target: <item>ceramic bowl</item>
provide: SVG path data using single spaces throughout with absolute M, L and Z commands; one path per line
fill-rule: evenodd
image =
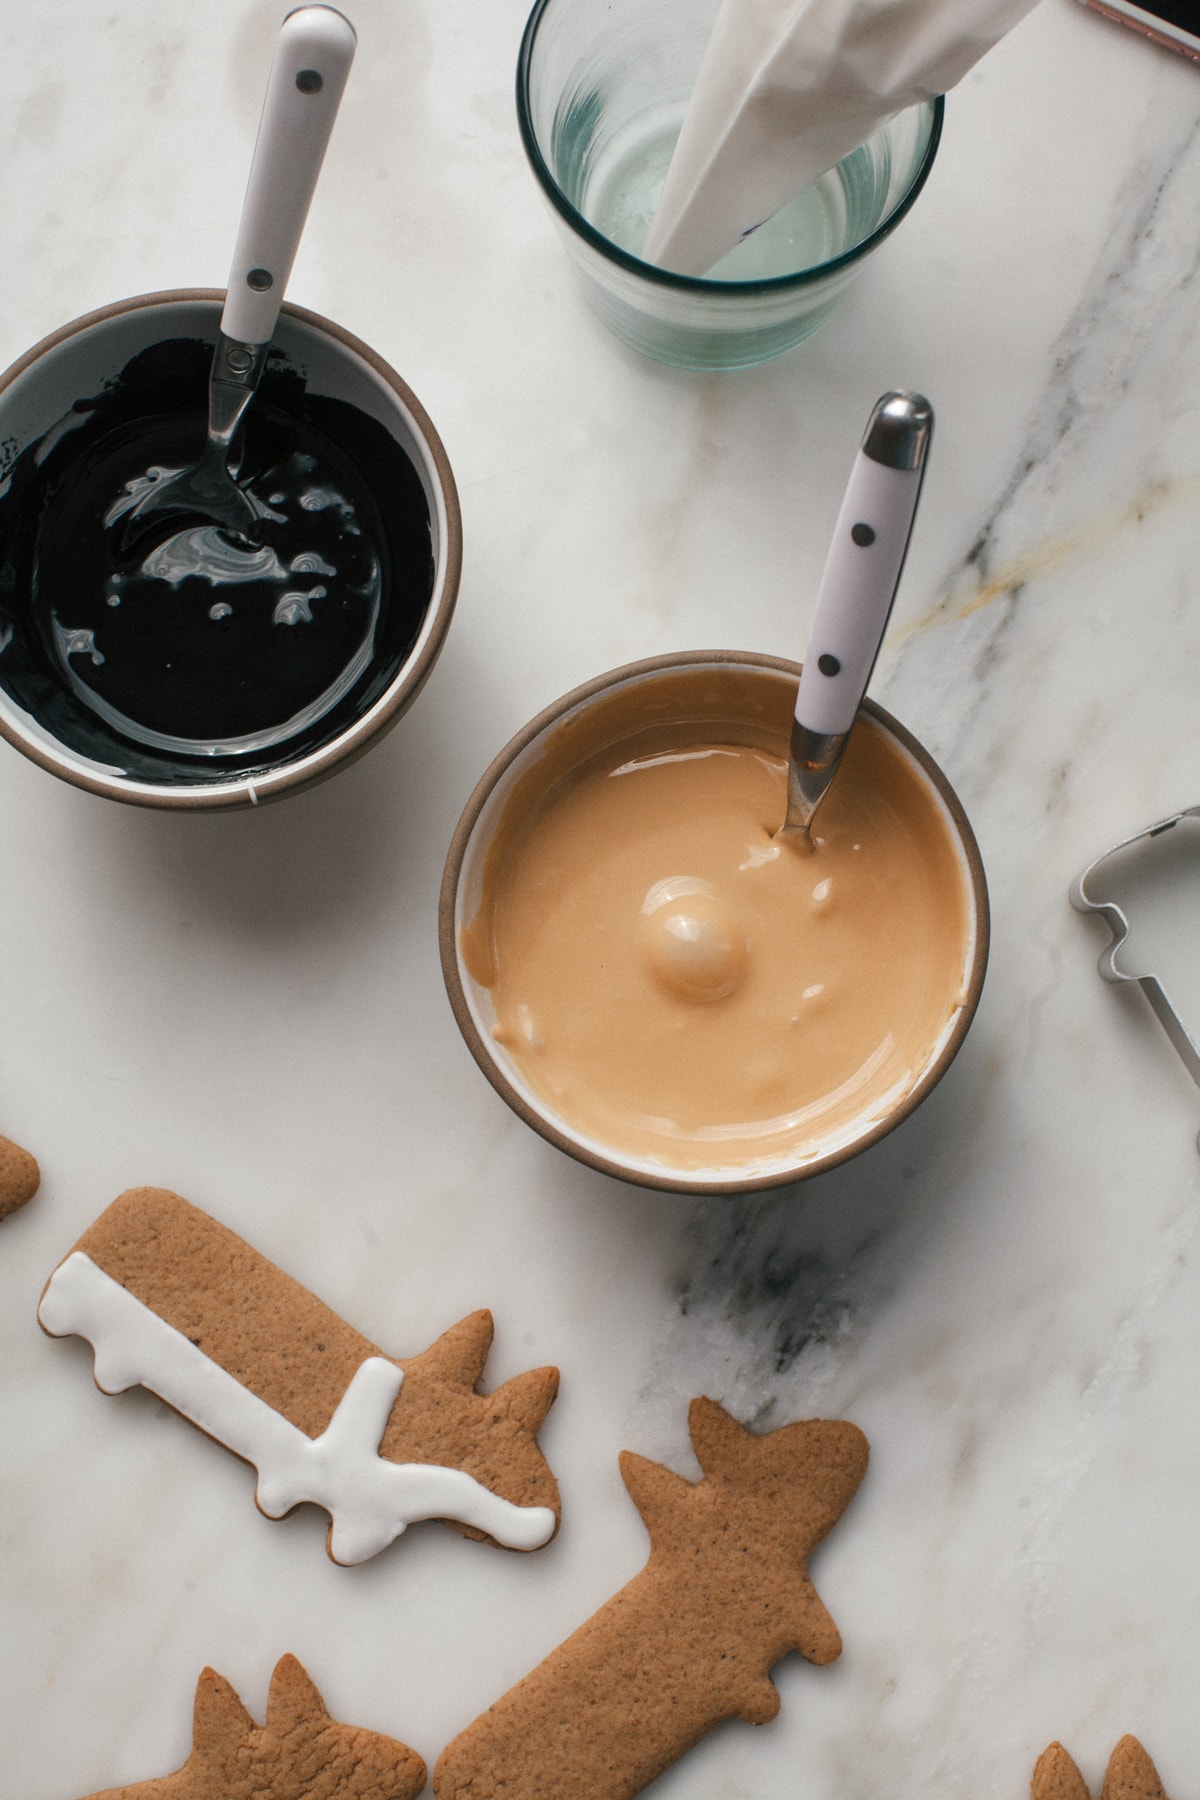
M 461 561 L 461 523 L 455 485 L 446 454 L 429 418 L 405 382 L 369 347 L 327 319 L 285 303 L 273 343 L 271 368 L 299 379 L 305 399 L 343 403 L 369 422 L 359 441 L 339 444 L 361 474 L 388 532 L 388 507 L 395 504 L 385 466 L 398 450 L 416 472 L 429 513 L 428 598 L 414 628 L 389 624 L 386 601 L 363 670 L 337 704 L 303 731 L 263 750 L 235 755 L 183 755 L 126 737 L 83 704 L 50 656 L 42 655 L 12 581 L 11 528 L 6 539 L 5 496 L 11 508 L 14 472 L 29 466 L 29 449 L 39 458 L 61 443 L 132 360 L 155 346 L 178 341 L 192 345 L 203 405 L 209 347 L 215 342 L 223 295 L 208 291 L 175 291 L 132 298 L 96 311 L 54 332 L 0 376 L 0 734 L 39 766 L 87 791 L 134 804 L 189 810 L 231 809 L 270 801 L 323 780 L 362 754 L 401 717 L 427 680 L 444 640 L 456 601 Z
M 687 1193 L 733 1193 L 772 1188 L 818 1174 L 868 1149 L 913 1112 L 945 1073 L 962 1043 L 978 1004 L 987 960 L 989 929 L 987 887 L 980 855 L 966 815 L 946 778 L 925 748 L 897 721 L 873 702 L 864 702 L 867 717 L 888 739 L 913 776 L 922 801 L 944 824 L 948 866 L 956 869 L 956 927 L 939 970 L 953 996 L 935 1043 L 904 1089 L 868 1103 L 849 1125 L 832 1134 L 799 1129 L 783 1151 L 725 1162 L 715 1142 L 697 1167 L 695 1145 L 687 1145 L 686 1167 L 664 1154 L 633 1154 L 581 1128 L 530 1079 L 526 1066 L 493 1034 L 496 1018 L 490 988 L 472 974 L 463 936 L 479 912 L 489 851 L 502 825 L 506 845 L 525 818 L 536 816 L 548 790 L 558 794 L 570 781 L 573 756 L 595 759 L 597 743 L 609 744 L 607 717 L 620 718 L 610 742 L 637 756 L 639 735 L 663 720 L 676 721 L 671 682 L 712 671 L 715 691 L 733 672 L 738 684 L 734 723 L 721 691 L 688 717 L 700 741 L 747 742 L 784 756 L 800 665 L 749 653 L 714 651 L 653 658 L 610 672 L 569 693 L 532 720 L 499 754 L 474 788 L 450 845 L 441 891 L 440 942 L 444 979 L 456 1021 L 480 1069 L 514 1112 L 550 1143 L 595 1169 L 650 1188 Z M 640 723 L 630 735 L 631 704 Z

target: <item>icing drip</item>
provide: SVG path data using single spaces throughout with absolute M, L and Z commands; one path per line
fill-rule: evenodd
M 340 1564 L 359 1564 L 386 1547 L 413 1522 L 429 1518 L 451 1519 L 483 1531 L 506 1548 L 532 1550 L 547 1542 L 554 1531 L 554 1512 L 546 1507 L 520 1507 L 489 1491 L 464 1471 L 433 1464 L 392 1462 L 379 1456 L 377 1449 L 404 1378 L 400 1366 L 382 1357 L 368 1357 L 357 1369 L 325 1431 L 316 1440 L 307 1436 L 108 1275 L 82 1251 L 74 1251 L 54 1272 L 38 1309 L 39 1321 L 54 1336 L 81 1335 L 93 1345 L 96 1384 L 109 1395 L 142 1385 L 257 1469 L 256 1504 L 267 1517 L 279 1518 L 304 1501 L 324 1507 L 332 1519 L 328 1552 Z

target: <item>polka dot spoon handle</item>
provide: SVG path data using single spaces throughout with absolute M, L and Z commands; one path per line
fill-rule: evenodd
M 933 423 L 932 407 L 921 395 L 891 391 L 874 408 L 852 470 L 823 573 L 810 640 L 797 693 L 790 748 L 788 807 L 783 833 L 808 841 L 812 818 L 834 776 L 874 666 L 900 580 L 918 500 Z

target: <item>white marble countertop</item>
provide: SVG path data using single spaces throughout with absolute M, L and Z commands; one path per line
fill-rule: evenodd
M 744 375 L 698 376 L 647 364 L 604 333 L 579 302 L 517 141 L 511 84 L 524 0 L 353 0 L 361 50 L 289 294 L 371 342 L 412 384 L 443 435 L 461 490 L 466 550 L 459 611 L 437 670 L 412 712 L 365 760 L 322 788 L 257 813 L 191 818 L 124 808 L 69 789 L 0 744 L 0 1129 L 41 1158 L 41 1194 L 0 1226 L 0 1800 L 62 1800 L 169 1772 L 187 1755 L 195 1677 L 213 1664 L 259 1717 L 276 1657 L 296 1652 L 340 1718 L 403 1738 L 428 1759 L 642 1565 L 646 1535 L 616 1473 L 625 1446 L 692 1474 L 685 1405 L 703 1391 L 763 1427 L 817 1414 L 854 1419 L 873 1445 L 866 1485 L 812 1565 L 846 1648 L 835 1665 L 780 1664 L 778 1721 L 724 1726 L 659 1781 L 661 1800 L 849 1800 L 883 1793 L 1022 1800 L 1037 1753 L 1062 1738 L 1095 1788 L 1118 1736 L 1139 1735 L 1176 1800 L 1200 1785 L 1200 1157 L 1200 1099 L 1141 997 L 1096 978 L 1104 932 L 1068 907 L 1070 881 L 1106 845 L 1200 798 L 1196 499 L 1200 489 L 1200 70 L 1058 0 L 1045 0 L 949 99 L 943 149 L 924 196 L 818 337 L 778 363 Z M 874 694 L 932 747 L 971 814 L 992 884 L 993 957 L 978 1020 L 947 1079 L 909 1123 L 844 1170 L 748 1203 L 647 1194 L 576 1166 L 511 1117 L 468 1057 L 444 997 L 434 937 L 437 887 L 451 827 L 486 761 L 537 708 L 598 671 L 661 650 L 726 645 L 799 655 L 849 460 L 875 396 L 897 384 L 929 393 L 940 421 L 921 515 Z M 33 1318 L 40 1286 L 83 1229 L 120 1190 L 169 1186 L 228 1223 L 380 1344 L 408 1356 L 478 1305 L 497 1316 L 488 1384 L 545 1361 L 562 1368 L 562 1394 L 541 1435 L 564 1494 L 562 1534 L 537 1556 L 514 1556 L 426 1525 L 357 1570 L 330 1565 L 312 1508 L 272 1525 L 254 1510 L 252 1473 L 146 1394 L 98 1395 L 85 1346 L 45 1338 Z M 0 367 L 69 318 L 130 292 L 223 283 L 279 5 L 49 0 L 0 15 Z

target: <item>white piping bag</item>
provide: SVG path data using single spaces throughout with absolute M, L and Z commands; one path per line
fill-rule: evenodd
M 748 234 L 900 112 L 953 86 L 1032 6 L 1035 0 L 723 0 L 643 251 L 643 259 L 683 274 L 702 275 Z

